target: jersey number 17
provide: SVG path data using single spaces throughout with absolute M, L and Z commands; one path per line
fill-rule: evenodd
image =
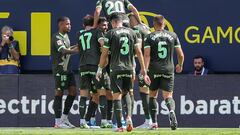
M 82 44 L 82 48 L 85 52 L 86 49 L 90 49 L 91 45 L 90 47 L 91 36 L 92 38 L 92 33 L 88 32 L 89 33 L 84 33 L 84 34 L 80 36 L 81 46 Z M 83 37 L 87 37 L 87 39 L 85 42 L 85 38 Z

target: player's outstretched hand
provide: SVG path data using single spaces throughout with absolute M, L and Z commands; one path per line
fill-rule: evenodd
M 183 69 L 182 66 L 181 67 L 178 63 L 176 66 L 176 73 L 181 73 Z
M 102 68 L 100 67 L 99 66 L 96 74 L 96 78 L 99 82 L 100 80 L 100 79 L 102 76 Z

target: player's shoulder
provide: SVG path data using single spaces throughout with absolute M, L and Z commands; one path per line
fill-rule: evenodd
M 62 38 L 60 34 L 58 33 L 60 32 L 57 32 L 52 35 L 52 40 L 61 40 Z
M 81 31 L 80 29 L 77 33 L 80 35 L 82 35 L 86 33 L 92 33 L 96 30 L 95 29 L 91 29 L 87 30 L 83 29 Z
M 140 34 L 141 34 L 141 32 L 138 28 L 134 27 L 132 29 L 135 33 Z
M 99 29 L 95 28 L 91 28 L 91 29 L 85 31 L 84 33 L 93 33 L 91 34 L 99 32 Z
M 92 32 L 99 33 L 103 33 L 99 28 L 96 28 L 92 29 Z
M 52 37 L 55 37 L 60 34 L 57 32 L 53 34 Z
M 87 32 L 87 30 L 83 29 L 79 30 L 77 33 L 80 35 L 81 35 Z
M 152 32 L 146 35 L 146 38 L 150 38 L 156 35 L 157 33 L 158 35 L 158 31 L 153 31 L 155 32 Z
M 138 29 L 134 29 L 127 27 L 122 27 L 122 31 L 123 30 L 131 34 L 136 34 L 137 30 Z
M 169 30 L 164 30 L 164 32 L 169 34 L 170 35 L 175 38 L 177 37 L 177 34 L 175 32 L 167 31 Z

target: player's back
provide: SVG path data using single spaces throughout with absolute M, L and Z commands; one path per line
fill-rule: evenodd
M 108 39 L 108 43 L 110 46 L 111 55 L 110 66 L 111 70 L 115 71 L 120 70 L 133 70 L 133 65 L 134 47 L 135 43 L 136 45 L 137 39 L 135 32 L 132 29 L 124 27 L 120 27 L 122 28 L 115 28 L 111 30 L 107 33 L 106 38 Z
M 162 31 L 157 31 L 152 33 L 148 35 L 147 36 L 145 40 L 145 48 L 149 47 L 151 48 L 150 57 L 151 55 L 150 61 L 149 70 L 159 73 L 168 74 L 170 74 L 174 73 L 174 66 L 173 57 L 175 45 L 176 46 L 180 44 L 179 42 L 176 34 L 172 32 L 166 31 L 168 30 L 164 30 Z
M 127 0 L 99 0 L 98 2 L 100 3 L 97 5 L 101 5 L 102 8 L 106 17 L 108 18 L 112 13 L 121 13 L 125 14 L 126 12 L 126 10 L 131 3 Z
M 98 41 L 98 36 L 101 35 L 101 31 L 98 29 L 92 29 L 85 31 L 86 30 L 81 31 L 77 34 L 78 39 L 79 51 L 80 57 L 80 61 L 79 66 L 92 65 L 97 66 L 99 62 L 100 56 L 101 55 L 100 48 L 101 47 Z

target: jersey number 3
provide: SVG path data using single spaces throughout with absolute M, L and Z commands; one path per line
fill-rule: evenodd
M 92 33 L 86 33 L 80 36 L 80 37 L 82 48 L 85 52 L 86 49 L 90 49 L 90 42 L 92 35 Z M 85 41 L 84 37 L 87 37 L 87 40 Z
M 121 36 L 120 41 L 122 44 L 121 50 L 120 51 L 122 55 L 127 55 L 129 52 L 129 44 L 128 43 L 129 41 L 127 37 L 122 37 Z

